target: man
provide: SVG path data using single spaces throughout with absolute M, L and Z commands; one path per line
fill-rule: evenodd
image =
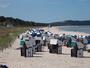
M 63 42 L 60 40 L 58 40 L 58 52 L 56 53 L 61 54 L 62 54 L 62 48 Z
M 33 47 L 32 36 L 28 36 L 25 40 L 26 48 L 27 46 L 26 51 L 26 57 L 33 57 Z
M 22 37 L 20 40 L 20 46 L 21 52 L 21 56 L 25 56 L 26 54 L 26 47 L 24 38 Z

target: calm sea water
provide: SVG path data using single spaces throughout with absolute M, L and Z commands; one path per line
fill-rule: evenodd
M 70 31 L 82 32 L 89 33 L 90 35 L 90 26 L 60 26 L 60 28 L 61 30 Z

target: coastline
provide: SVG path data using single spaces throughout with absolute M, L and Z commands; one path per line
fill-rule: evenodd
M 48 30 L 53 33 L 56 34 L 60 34 L 60 35 L 64 34 L 69 35 L 73 35 L 82 36 L 80 35 L 86 36 L 90 35 L 89 33 L 81 32 L 68 31 L 60 30 L 60 27 L 59 29 L 60 26 L 56 26 L 54 27 L 50 27 L 52 28 L 45 27 L 45 29 L 44 27 L 45 31 L 49 31 Z

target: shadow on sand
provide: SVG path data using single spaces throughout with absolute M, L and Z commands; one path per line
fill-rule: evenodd
M 35 57 L 40 58 L 43 56 L 33 56 L 33 59 Z
M 18 48 L 14 49 L 16 50 L 20 50 L 22 48 L 20 47 Z
M 63 53 L 60 55 L 72 55 L 69 53 Z
M 44 55 L 41 53 L 35 53 L 35 55 Z
M 85 56 L 82 58 L 90 58 L 90 56 Z

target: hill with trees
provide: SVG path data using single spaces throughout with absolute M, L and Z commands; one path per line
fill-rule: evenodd
M 68 20 L 61 22 L 54 22 L 50 23 L 50 25 L 57 26 L 64 26 L 73 25 L 76 26 L 74 25 L 78 26 L 76 25 L 80 26 L 85 25 L 90 25 L 90 20 L 80 21 Z
M 68 20 L 60 22 L 44 23 L 39 23 L 32 21 L 25 21 L 17 18 L 9 17 L 0 16 L 0 26 L 11 27 L 22 27 L 35 26 L 49 26 L 47 25 L 56 26 L 67 26 L 70 25 L 68 26 L 73 25 L 75 26 L 76 25 L 80 26 L 83 25 L 90 25 L 90 20 L 81 21 L 75 20 Z
M 43 23 L 37 23 L 33 21 L 26 21 L 16 18 L 8 17 L 0 16 L 0 26 L 13 27 L 24 27 L 28 26 L 26 27 L 31 26 L 47 26 L 47 24 Z

